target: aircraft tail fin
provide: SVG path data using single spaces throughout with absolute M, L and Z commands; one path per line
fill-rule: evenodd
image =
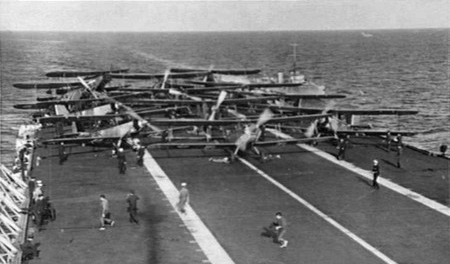
M 66 106 L 64 105 L 55 105 L 55 109 L 56 115 L 60 115 L 67 116 L 69 115 L 69 112 Z
M 72 122 L 71 126 L 72 128 L 72 133 L 74 134 L 78 134 L 78 131 L 76 122 Z

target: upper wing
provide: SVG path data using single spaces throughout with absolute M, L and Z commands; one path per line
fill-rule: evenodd
M 167 78 L 172 79 L 188 78 L 201 77 L 206 75 L 208 73 L 203 71 L 202 71 L 197 72 L 175 73 L 158 73 L 154 74 L 146 73 L 120 73 L 116 74 L 116 73 L 111 74 L 112 79 L 113 78 L 128 79 L 161 79 L 165 77 L 167 74 Z
M 205 71 L 209 73 L 217 74 L 230 75 L 244 75 L 257 74 L 261 72 L 261 69 L 203 69 L 183 68 L 171 68 L 170 71 L 173 72 L 179 73 L 194 72 L 200 72 Z
M 110 119 L 119 118 L 124 118 L 128 116 L 129 115 L 123 114 L 117 114 L 119 115 L 111 114 L 108 114 L 104 115 L 89 115 L 77 116 L 73 115 L 69 116 L 57 116 L 43 117 L 39 118 L 39 122 L 42 123 L 54 123 L 64 121 L 70 122 L 87 121 L 112 120 Z
M 118 137 L 79 137 L 75 138 L 60 138 L 44 140 L 43 139 L 42 144 L 62 144 L 60 143 L 69 144 L 85 144 L 99 142 L 111 140 L 117 140 L 120 138 Z
M 413 115 L 418 113 L 420 111 L 416 110 L 391 109 L 376 109 L 372 110 L 356 109 L 330 109 L 326 112 L 332 114 L 356 115 Z M 320 113 L 325 110 L 322 108 L 318 108 L 296 107 L 287 106 L 265 105 L 257 105 L 260 106 L 269 107 L 270 109 L 277 110 L 281 110 L 298 112 L 307 113 Z
M 232 142 L 184 142 L 186 143 L 180 142 L 172 142 L 168 143 L 161 143 L 151 144 L 150 147 L 156 147 L 179 148 L 185 148 L 189 147 L 196 148 L 208 147 L 227 148 L 231 148 L 236 147 L 236 143 Z M 332 139 L 335 137 L 321 137 L 317 138 L 285 139 L 278 140 L 266 141 L 262 141 L 254 142 L 253 145 L 258 146 L 272 146 L 284 144 L 289 144 L 306 143 L 316 141 L 327 141 Z
M 211 87 L 220 86 L 233 86 L 240 85 L 245 88 L 273 88 L 292 87 L 297 87 L 302 85 L 302 83 L 256 83 L 246 84 L 242 83 L 224 82 L 216 82 L 196 81 L 188 81 L 189 83 L 207 86 Z
M 108 73 L 119 73 L 128 72 L 129 69 L 116 69 L 118 70 L 114 70 L 94 71 L 78 71 L 74 70 L 64 71 L 54 71 L 46 73 L 47 78 L 48 77 L 76 77 L 80 76 L 97 75 L 102 75 Z
M 384 131 L 364 130 L 338 130 L 336 133 L 339 135 L 371 135 L 375 136 L 386 135 L 388 131 L 386 130 Z M 392 135 L 398 135 L 398 134 L 406 136 L 412 136 L 420 133 L 421 132 L 413 131 L 389 131 Z
M 150 119 L 150 123 L 157 125 L 180 126 L 219 126 L 236 124 L 251 123 L 256 123 L 259 121 L 256 119 L 249 119 L 245 120 L 233 119 L 215 120 L 194 119 Z M 297 121 L 304 120 L 313 120 L 322 118 L 330 116 L 329 114 L 319 114 L 315 115 L 302 115 L 296 116 L 284 117 L 272 118 L 265 123 L 280 123 Z

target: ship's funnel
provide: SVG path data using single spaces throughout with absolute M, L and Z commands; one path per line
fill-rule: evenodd
M 283 83 L 284 81 L 284 77 L 282 72 L 279 72 L 278 75 L 278 83 Z

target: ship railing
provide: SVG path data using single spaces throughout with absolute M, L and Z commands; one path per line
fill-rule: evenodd
M 22 263 L 22 252 L 20 248 L 27 238 L 29 219 L 28 211 L 31 199 L 28 186 L 29 177 L 32 169 L 35 145 L 35 139 L 41 127 L 38 125 L 22 125 L 19 129 L 19 134 L 16 140 L 16 152 L 17 156 L 11 171 L 4 165 L 0 164 L 1 171 L 0 178 L 0 190 L 2 193 L 0 216 L 0 263 L 12 263 L 17 264 Z

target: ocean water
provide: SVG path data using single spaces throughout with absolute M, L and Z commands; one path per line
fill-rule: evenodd
M 440 144 L 449 144 L 450 133 L 449 42 L 450 29 L 429 29 L 425 30 L 394 30 L 366 31 L 372 37 L 363 36 L 360 31 L 320 31 L 264 32 L 178 33 L 79 33 L 57 32 L 0 32 L 1 89 L 0 142 L 1 163 L 11 162 L 14 157 L 14 146 L 18 126 L 26 122 L 33 111 L 18 110 L 13 108 L 14 104 L 35 102 L 37 97 L 46 95 L 44 90 L 20 90 L 13 87 L 13 83 L 31 80 L 46 80 L 45 73 L 52 70 L 69 69 L 108 69 L 112 67 L 129 68 L 134 72 L 164 72 L 168 67 L 260 68 L 270 76 L 291 67 L 293 63 L 293 43 L 297 44 L 297 66 L 308 79 L 325 86 L 328 93 L 344 93 L 348 98 L 335 101 L 335 107 L 359 109 L 389 108 L 416 109 L 420 111 L 419 115 L 398 117 L 386 116 L 363 117 L 361 122 L 371 124 L 376 128 L 421 131 L 417 136 L 406 138 L 406 142 L 430 151 L 438 152 Z

